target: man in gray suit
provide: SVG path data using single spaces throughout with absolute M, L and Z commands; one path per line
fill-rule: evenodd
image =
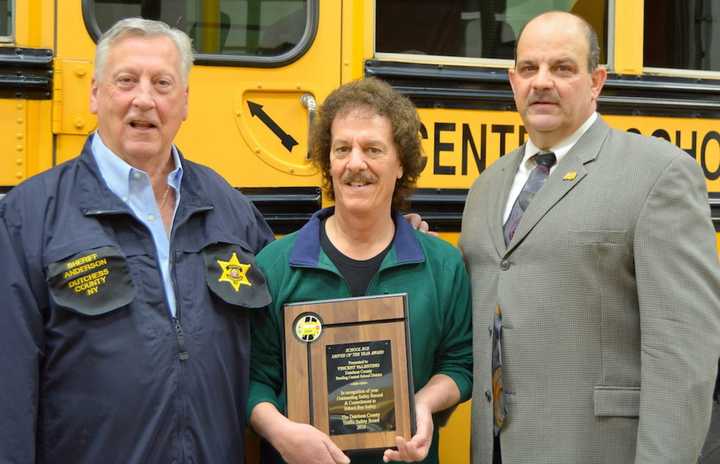
M 667 142 L 611 129 L 595 111 L 607 72 L 598 65 L 599 50 L 595 33 L 585 21 L 569 13 L 549 12 L 530 20 L 518 39 L 515 66 L 508 72 L 517 107 L 531 140 L 499 160 L 477 179 L 470 192 L 464 214 L 460 243 L 472 278 L 474 322 L 473 464 L 516 463 L 690 464 L 696 462 L 708 427 L 720 342 L 720 272 L 703 175 L 693 159 Z

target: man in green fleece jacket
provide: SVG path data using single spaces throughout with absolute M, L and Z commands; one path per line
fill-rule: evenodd
M 432 416 L 469 398 L 472 381 L 472 342 L 469 282 L 460 253 L 441 239 L 415 231 L 397 212 L 411 192 L 424 165 L 419 136 L 420 121 L 412 104 L 384 82 L 371 78 L 346 84 L 333 92 L 324 103 L 314 124 L 310 142 L 312 159 L 320 170 L 329 196 L 335 200 L 335 207 L 321 210 L 300 230 L 270 244 L 256 258 L 267 279 L 273 302 L 256 320 L 253 332 L 250 394 L 248 413 L 252 426 L 270 444 L 263 451 L 263 462 L 337 464 L 351 462 L 326 434 L 309 425 L 293 422 L 286 418 L 286 388 L 284 384 L 282 311 L 286 303 L 407 292 L 412 364 L 416 410 L 416 433 L 409 441 L 396 437 L 396 448 L 375 453 L 350 455 L 353 463 L 372 463 L 396 461 L 438 463 L 438 432 Z

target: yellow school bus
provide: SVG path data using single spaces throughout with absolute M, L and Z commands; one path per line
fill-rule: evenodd
M 715 229 L 720 229 L 720 79 L 720 0 L 0 0 L 0 196 L 28 177 L 77 155 L 96 123 L 88 104 L 96 39 L 114 22 L 129 15 L 160 19 L 189 33 L 198 54 L 190 79 L 190 113 L 176 141 L 188 158 L 211 166 L 255 201 L 278 235 L 298 228 L 323 202 L 318 173 L 307 163 L 307 130 L 319 103 L 338 85 L 365 76 L 376 76 L 391 83 L 418 106 L 423 122 L 422 135 L 428 162 L 411 205 L 451 242 L 457 239 L 465 196 L 470 183 L 493 161 L 524 142 L 526 134 L 514 106 L 506 72 L 511 65 L 516 37 L 528 18 L 551 9 L 571 11 L 585 17 L 598 31 L 609 76 L 598 108 L 613 127 L 664 138 L 682 148 L 699 163 L 705 173 Z M 460 405 L 441 434 L 442 462 L 465 463 L 469 460 L 469 406 Z

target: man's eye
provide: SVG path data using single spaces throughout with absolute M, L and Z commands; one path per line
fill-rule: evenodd
M 521 66 L 519 70 L 520 73 L 523 74 L 529 74 L 534 72 L 537 68 L 534 66 L 527 65 L 525 66 Z
M 116 79 L 116 83 L 121 86 L 126 87 L 131 85 L 134 83 L 134 79 L 130 76 L 121 76 Z
M 172 81 L 169 79 L 160 79 L 156 81 L 156 85 L 160 88 L 167 89 L 165 88 L 170 88 L 172 85 Z
M 368 147 L 367 152 L 371 154 L 372 155 L 379 155 L 383 153 L 382 149 L 378 147 Z
M 334 148 L 334 152 L 336 156 L 343 156 L 347 155 L 350 151 L 349 147 L 345 146 L 339 146 Z

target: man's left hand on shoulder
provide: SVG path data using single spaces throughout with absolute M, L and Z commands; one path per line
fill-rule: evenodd
M 417 213 L 408 213 L 403 216 L 413 228 L 423 233 L 427 233 L 434 236 L 438 236 L 437 232 L 430 231 L 429 224 L 421 218 L 423 217 Z

